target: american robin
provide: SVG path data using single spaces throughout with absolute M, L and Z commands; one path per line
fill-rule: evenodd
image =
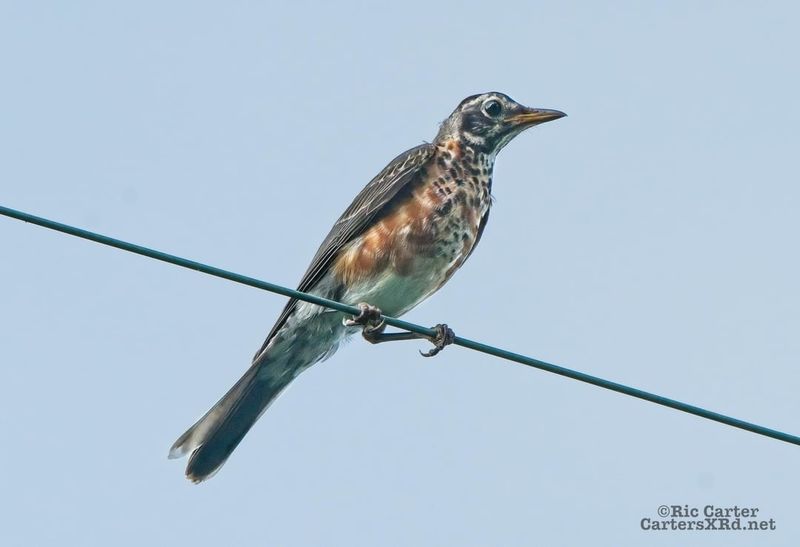
M 216 473 L 260 416 L 290 382 L 310 366 L 331 356 L 345 338 L 359 330 L 370 343 L 421 337 L 412 333 L 384 333 L 380 315 L 401 316 L 439 289 L 470 256 L 481 237 L 490 213 L 493 163 L 498 152 L 524 129 L 565 116 L 561 111 L 523 107 L 503 93 L 492 92 L 466 97 L 442 124 L 434 141 L 413 148 L 396 157 L 360 192 L 326 236 L 298 286 L 298 290 L 360 307 L 361 314 L 350 319 L 341 313 L 293 299 L 289 301 L 244 375 L 211 409 L 172 445 L 170 459 L 190 454 L 185 475 L 194 482 L 201 482 Z M 452 331 L 444 325 L 437 325 L 433 349 L 425 355 L 434 355 L 453 340 Z

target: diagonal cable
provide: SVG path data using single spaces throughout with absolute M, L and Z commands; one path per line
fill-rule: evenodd
M 800 437 L 735 418 L 686 403 L 536 359 L 456 335 L 454 344 L 473 350 L 563 376 L 694 415 L 796 445 L 800 445 Z M 308 302 L 351 315 L 357 315 L 361 310 L 352 306 L 257 279 L 120 240 L 9 208 L 0 205 L 0 214 L 64 233 L 214 276 Z M 400 329 L 434 337 L 436 332 L 432 329 L 391 317 L 384 317 L 386 324 Z

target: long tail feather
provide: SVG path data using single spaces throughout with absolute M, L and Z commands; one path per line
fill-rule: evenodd
M 191 453 L 186 471 L 187 478 L 196 483 L 212 477 L 221 467 L 261 415 L 293 378 L 292 374 L 275 378 L 263 374 L 263 364 L 254 364 L 228 392 L 199 420 L 182 435 L 178 439 L 170 449 L 169 458 L 178 458 Z

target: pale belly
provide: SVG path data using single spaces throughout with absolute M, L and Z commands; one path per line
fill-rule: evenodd
M 434 257 L 418 257 L 409 273 L 401 275 L 391 268 L 387 268 L 379 274 L 359 280 L 352 284 L 342 297 L 343 301 L 350 304 L 365 302 L 380 308 L 385 315 L 397 317 L 409 311 L 437 290 L 445 281 L 454 264 L 455 260 L 450 260 L 440 256 Z M 456 260 L 461 260 L 460 255 Z

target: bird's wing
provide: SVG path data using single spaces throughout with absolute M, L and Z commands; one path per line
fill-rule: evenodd
M 367 184 L 337 221 L 319 248 L 298 286 L 299 291 L 307 292 L 313 289 L 328 270 L 342 248 L 361 234 L 378 219 L 382 217 L 395 201 L 404 197 L 409 192 L 415 180 L 427 161 L 434 157 L 435 145 L 427 143 L 411 149 L 396 157 L 374 178 Z M 254 356 L 255 363 L 273 337 L 296 308 L 297 299 L 290 299 L 262 346 Z

